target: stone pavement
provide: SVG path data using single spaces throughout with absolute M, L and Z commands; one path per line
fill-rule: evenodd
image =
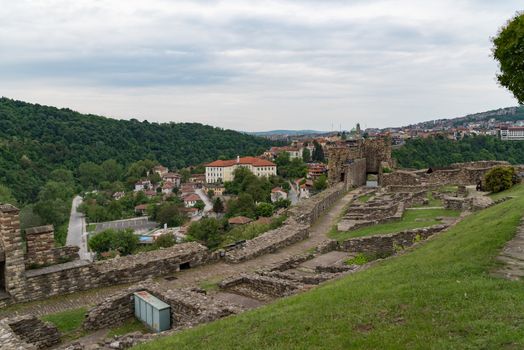
M 327 238 L 327 234 L 339 218 L 342 211 L 350 202 L 361 194 L 362 188 L 350 192 L 337 201 L 328 211 L 324 213 L 310 229 L 310 237 L 305 240 L 271 254 L 267 254 L 238 264 L 227 264 L 223 262 L 199 266 L 195 268 L 174 273 L 174 279 L 157 278 L 157 282 L 167 288 L 178 288 L 199 285 L 203 283 L 216 282 L 228 277 L 257 270 L 264 266 L 272 264 L 314 248 Z M 90 306 L 102 301 L 109 295 L 128 287 L 128 284 L 109 287 L 59 296 L 42 301 L 37 301 L 24 304 L 19 304 L 0 310 L 0 319 L 17 315 L 31 314 L 37 316 Z

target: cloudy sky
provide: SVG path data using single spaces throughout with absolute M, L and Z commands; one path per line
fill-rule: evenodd
M 330 130 L 339 128 L 348 129 L 358 122 L 367 127 L 384 127 L 443 117 L 453 117 L 517 104 L 511 94 L 496 84 L 497 65 L 490 56 L 491 46 L 490 37 L 496 34 L 499 27 L 523 7 L 521 1 L 505 0 L 331 0 L 225 1 L 203 0 L 0 0 L 0 95 L 37 103 L 71 108 L 79 111 L 126 119 L 157 121 L 192 121 L 240 130 L 264 130 L 281 128 Z

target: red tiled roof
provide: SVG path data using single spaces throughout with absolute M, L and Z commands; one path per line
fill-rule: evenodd
M 282 188 L 278 187 L 273 188 L 271 191 L 274 192 L 285 192 Z
M 247 217 L 242 216 L 238 216 L 236 217 L 230 218 L 228 221 L 229 224 L 236 224 L 241 225 L 249 223 L 253 221 L 253 220 Z
M 184 201 L 188 202 L 195 201 L 201 200 L 200 199 L 200 197 L 196 194 L 190 194 L 184 197 Z
M 206 164 L 206 166 L 211 167 L 228 167 L 232 166 L 236 164 L 245 164 L 243 165 L 249 164 L 256 167 L 267 166 L 276 166 L 276 164 L 270 161 L 263 159 L 255 157 L 243 157 L 238 160 L 240 161 L 234 160 L 217 160 L 213 162 Z
M 135 206 L 135 211 L 142 210 L 146 210 L 148 206 L 147 204 L 143 204 Z
M 179 174 L 175 173 L 167 173 L 163 175 L 163 178 L 179 178 L 180 176 Z

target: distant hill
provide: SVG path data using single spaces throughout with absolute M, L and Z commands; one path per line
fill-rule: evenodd
M 524 120 L 524 106 L 516 106 L 514 107 L 509 107 L 472 114 L 467 115 L 462 117 L 437 119 L 418 123 L 410 126 L 423 129 L 432 128 L 436 126 L 441 126 L 456 127 L 467 123 L 487 121 L 494 118 L 498 122 L 508 122 L 520 120 Z
M 9 187 L 20 202 L 32 201 L 52 170 L 62 167 L 75 171 L 81 163 L 91 161 L 99 164 L 108 159 L 114 159 L 124 165 L 142 159 L 151 159 L 171 168 L 175 167 L 179 168 L 213 160 L 219 157 L 231 157 L 259 154 L 272 145 L 280 144 L 263 138 L 195 123 L 156 123 L 110 119 L 100 116 L 83 114 L 67 109 L 61 109 L 18 101 L 6 98 L 0 98 L 0 183 Z
M 292 136 L 300 135 L 319 134 L 323 134 L 328 133 L 324 131 L 308 130 L 270 130 L 272 131 L 254 132 L 245 132 L 248 134 L 258 136 L 266 137 L 274 135 L 287 136 L 285 135 Z

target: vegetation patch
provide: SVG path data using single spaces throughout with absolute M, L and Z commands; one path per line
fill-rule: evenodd
M 384 234 L 397 232 L 405 230 L 427 227 L 441 223 L 439 219 L 441 217 L 457 217 L 461 214 L 459 211 L 440 209 L 421 209 L 419 210 L 406 210 L 401 220 L 377 225 L 368 226 L 355 230 L 342 232 L 335 230 L 330 231 L 329 237 L 341 241 L 351 238 L 360 237 L 378 234 Z
M 489 271 L 497 264 L 495 258 L 504 244 L 514 236 L 524 211 L 524 188 L 520 186 L 518 198 L 473 214 L 412 252 L 379 262 L 374 267 L 326 284 L 302 294 L 283 299 L 259 309 L 188 330 L 138 346 L 137 350 L 182 349 L 427 349 L 519 349 L 524 347 L 524 330 L 522 326 L 524 311 L 524 290 L 522 281 L 511 281 L 490 276 Z
M 49 322 L 56 326 L 62 335 L 62 339 L 69 340 L 75 339 L 80 337 L 84 335 L 84 332 L 81 327 L 84 321 L 87 310 L 86 308 L 80 308 L 78 309 L 70 310 L 58 313 L 46 315 L 41 317 L 42 320 Z
M 148 328 L 141 322 L 135 318 L 130 319 L 120 326 L 111 329 L 107 335 L 107 337 L 121 336 L 127 334 L 135 332 L 139 332 L 144 334 L 150 332 Z

